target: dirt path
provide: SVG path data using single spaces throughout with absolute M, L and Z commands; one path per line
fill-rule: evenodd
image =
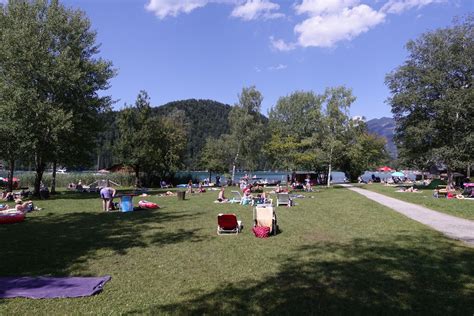
M 451 238 L 460 240 L 474 247 L 474 221 L 460 218 L 435 211 L 422 206 L 406 202 L 364 189 L 353 187 L 347 184 L 343 186 L 368 198 L 394 210 L 412 219 L 428 226 L 438 231 Z

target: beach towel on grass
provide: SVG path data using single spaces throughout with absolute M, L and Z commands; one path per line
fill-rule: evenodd
M 99 293 L 102 289 L 105 283 L 111 279 L 110 275 L 101 277 L 0 277 L 0 298 L 10 298 L 21 297 L 37 299 L 50 298 L 65 298 L 89 296 Z

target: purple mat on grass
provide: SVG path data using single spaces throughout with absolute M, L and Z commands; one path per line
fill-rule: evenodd
M 101 277 L 0 277 L 0 298 L 7 298 L 22 297 L 38 299 L 49 298 L 60 298 L 77 297 L 90 296 L 99 293 L 102 289 L 105 283 L 111 279 L 110 275 Z

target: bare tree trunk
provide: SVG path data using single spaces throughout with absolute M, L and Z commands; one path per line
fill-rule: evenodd
M 56 189 L 55 191 L 56 185 L 56 177 L 57 163 L 58 162 L 54 161 L 53 164 L 52 178 L 51 189 L 51 194 L 56 194 Z
M 43 174 L 45 169 L 45 164 L 42 160 L 41 158 L 36 155 L 35 158 L 35 171 L 36 171 L 34 187 L 34 196 L 39 197 L 40 197 L 40 190 L 42 179 Z
M 331 180 L 332 162 L 332 156 L 333 150 L 331 147 L 329 161 L 329 165 L 327 179 L 327 186 L 329 189 Z
M 141 186 L 140 185 L 139 166 L 135 166 L 134 170 L 135 172 L 135 185 L 137 188 Z
M 447 168 L 447 178 L 448 176 L 447 184 L 447 188 L 451 189 L 454 188 L 453 174 L 451 169 L 448 166 Z
M 327 179 L 327 187 L 329 188 L 330 186 L 331 178 L 332 164 L 330 163 L 329 165 Z
M 233 163 L 232 172 L 232 184 L 230 185 L 234 185 L 235 179 L 235 174 L 236 162 L 237 164 L 240 148 L 240 144 L 239 146 Z
M 468 163 L 467 167 L 467 171 L 466 174 L 467 178 L 470 178 L 471 174 L 471 163 Z
M 13 190 L 13 179 L 15 164 L 15 160 L 10 160 L 9 162 L 9 166 L 8 179 L 7 190 L 8 192 L 12 192 Z

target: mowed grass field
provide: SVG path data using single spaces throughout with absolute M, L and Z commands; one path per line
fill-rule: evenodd
M 390 186 L 385 186 L 382 184 L 368 184 L 359 187 L 408 202 L 420 205 L 441 212 L 451 215 L 472 220 L 474 220 L 474 200 L 462 199 L 464 200 L 457 199 L 437 198 L 433 197 L 433 190 L 421 190 L 418 192 L 395 192 L 401 188 Z
M 129 314 L 335 314 L 449 314 L 472 315 L 474 311 L 474 249 L 444 236 L 346 189 L 334 188 L 306 194 L 306 198 L 297 199 L 294 208 L 280 207 L 276 209 L 281 233 L 267 239 L 258 239 L 252 235 L 252 207 L 213 203 L 218 192 L 191 195 L 184 201 L 178 201 L 176 197 L 145 197 L 150 201 L 157 202 L 162 209 L 129 213 L 103 213 L 97 194 L 62 193 L 50 200 L 36 202 L 43 210 L 30 214 L 25 223 L 0 226 L 1 253 L 0 276 L 94 276 L 111 275 L 112 279 L 99 295 L 84 298 L 36 300 L 24 299 L 0 299 L 0 315 Z M 216 236 L 217 213 L 236 213 L 244 224 L 243 232 L 236 236 Z

